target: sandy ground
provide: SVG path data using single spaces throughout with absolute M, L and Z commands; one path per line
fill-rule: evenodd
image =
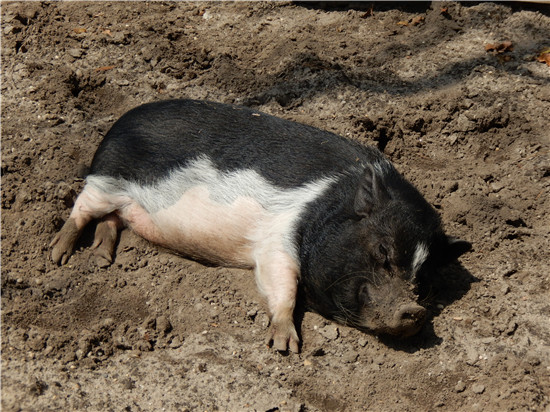
M 550 411 L 550 67 L 536 58 L 550 43 L 550 12 L 547 6 L 483 3 L 350 4 L 250 3 L 2 3 L 2 411 L 86 410 L 91 411 L 211 411 L 215 410 L 300 411 L 374 410 L 379 411 Z M 48 243 L 66 219 L 98 143 L 119 115 L 141 103 L 175 97 L 186 97 L 244 104 L 278 116 L 306 123 L 379 147 L 440 212 L 448 232 L 473 242 L 474 248 L 428 292 L 429 322 L 419 335 L 405 341 L 393 341 L 334 324 L 309 311 L 298 313 L 303 352 L 286 357 L 264 346 L 268 322 L 266 307 L 249 271 L 203 266 L 151 245 L 127 230 L 123 232 L 112 266 L 98 269 L 91 258 L 92 226 L 85 234 L 69 264 L 60 268 L 50 262 Z M 498 51 L 485 50 L 491 43 Z

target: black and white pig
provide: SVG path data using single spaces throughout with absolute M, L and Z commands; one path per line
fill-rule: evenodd
M 426 310 L 415 301 L 414 286 L 419 273 L 455 259 L 470 248 L 470 243 L 445 236 L 438 215 L 417 190 L 400 175 L 378 150 L 312 127 L 281 119 L 244 107 L 203 101 L 171 100 L 142 105 L 123 115 L 108 132 L 95 154 L 83 191 L 78 197 L 69 218 L 51 243 L 53 261 L 63 264 L 67 262 L 84 227 L 93 219 L 99 219 L 93 245 L 97 258 L 105 263 L 112 262 L 118 230 L 126 225 L 146 239 L 189 257 L 220 265 L 254 269 L 259 290 L 266 296 L 271 316 L 271 324 L 268 340 L 277 350 L 298 352 L 299 342 L 293 319 L 299 284 L 303 289 L 307 307 L 330 319 L 377 333 L 407 336 L 417 333 L 424 321 Z

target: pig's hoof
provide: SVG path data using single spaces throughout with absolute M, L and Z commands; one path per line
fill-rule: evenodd
M 293 323 L 290 320 L 285 322 L 273 323 L 270 328 L 270 331 L 266 343 L 270 346 L 281 352 L 285 352 L 288 350 L 294 353 L 299 353 L 299 339 Z
M 112 257 L 109 253 L 109 252 L 101 248 L 99 248 L 94 251 L 94 256 L 96 265 L 101 268 L 107 267 L 107 266 L 111 265 L 112 261 Z
M 105 239 L 97 238 L 97 231 L 95 241 L 91 248 L 94 249 L 93 255 L 95 260 L 96 265 L 101 268 L 107 267 L 111 264 L 113 260 L 114 246 L 114 242 L 107 241 L 107 242 L 101 241 Z
M 51 257 L 54 263 L 64 265 L 72 254 L 74 249 L 74 246 L 79 235 L 79 232 L 73 219 L 69 219 L 64 225 L 51 242 L 49 246 L 53 247 Z
M 119 218 L 113 214 L 105 216 L 97 225 L 94 238 L 94 242 L 91 248 L 95 250 L 94 255 L 97 266 L 102 268 L 108 266 L 112 263 L 117 239 L 117 230 L 119 223 Z

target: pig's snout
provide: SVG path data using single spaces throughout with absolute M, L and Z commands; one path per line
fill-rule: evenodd
M 420 330 L 426 318 L 426 309 L 423 307 L 415 303 L 407 303 L 399 306 L 395 313 L 393 318 L 394 324 L 393 326 L 394 334 L 404 337 L 412 336 Z

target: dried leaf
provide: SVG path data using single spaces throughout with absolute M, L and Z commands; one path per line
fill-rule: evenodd
M 85 28 L 74 28 L 73 31 L 77 34 L 86 33 L 87 31 L 87 29 Z
M 417 16 L 413 18 L 410 23 L 411 23 L 411 25 L 415 26 L 423 22 L 424 22 L 425 19 L 424 16 Z
M 117 66 L 112 65 L 110 66 L 105 66 L 99 67 L 95 69 L 95 72 L 106 71 L 110 70 L 115 68 Z
M 539 62 L 546 63 L 550 68 L 550 48 L 548 48 L 541 51 L 536 58 L 537 61 Z
M 406 26 L 410 25 L 415 26 L 421 23 L 425 20 L 425 17 L 423 16 L 417 16 L 407 21 L 401 21 L 397 22 L 397 25 Z
M 501 43 L 487 44 L 485 46 L 485 50 L 488 52 L 502 53 L 512 51 L 513 49 L 513 45 L 511 41 L 506 41 Z

